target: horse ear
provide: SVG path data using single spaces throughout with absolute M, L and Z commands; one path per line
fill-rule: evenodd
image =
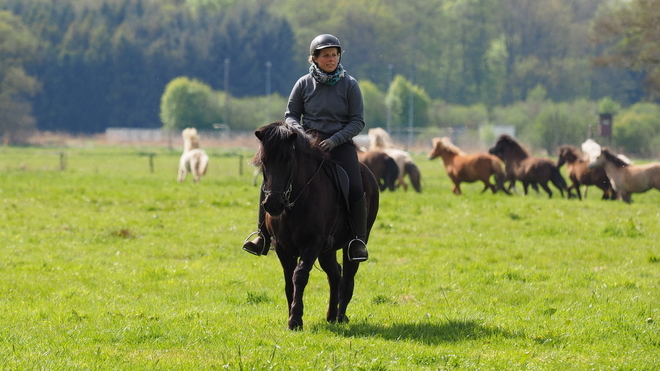
M 298 138 L 298 134 L 297 132 L 294 132 L 290 133 L 288 137 L 288 141 L 293 142 Z
M 254 132 L 256 133 L 254 133 L 257 138 L 261 141 L 263 140 L 263 132 L 259 129 Z

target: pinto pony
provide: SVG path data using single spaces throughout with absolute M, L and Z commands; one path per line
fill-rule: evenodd
M 546 183 L 552 182 L 564 198 L 564 190 L 567 190 L 567 185 L 565 180 L 562 176 L 554 162 L 547 158 L 531 156 L 522 146 L 509 135 L 504 134 L 499 137 L 494 147 L 489 150 L 489 153 L 498 157 L 504 161 L 505 165 L 505 170 L 509 184 L 509 190 L 515 187 L 515 182 L 520 181 L 523 185 L 524 194 L 527 195 L 529 184 L 538 193 L 538 185 L 540 185 L 548 194 L 551 199 L 553 193 Z
M 314 138 L 293 126 L 282 122 L 275 122 L 255 130 L 255 134 L 261 144 L 252 162 L 263 171 L 264 180 L 262 188 L 265 197 L 262 204 L 266 212 L 265 225 L 273 239 L 275 250 L 284 271 L 285 289 L 288 305 L 288 329 L 299 329 L 303 328 L 303 293 L 308 282 L 310 272 L 317 260 L 322 270 L 326 272 L 330 289 L 329 305 L 326 316 L 328 322 L 348 322 L 346 311 L 354 290 L 354 279 L 360 262 L 348 260 L 348 245 L 355 236 L 351 223 L 347 201 L 337 180 L 341 172 L 325 152 L 319 148 Z M 379 205 L 379 193 L 377 181 L 365 165 L 360 164 L 362 180 L 367 202 L 367 239 L 376 217 Z M 342 250 L 343 268 L 337 261 L 336 250 Z
M 587 166 L 592 169 L 600 167 L 604 169 L 614 188 L 624 202 L 631 203 L 632 201 L 631 197 L 632 193 L 642 193 L 654 188 L 660 190 L 660 163 L 656 162 L 639 165 L 631 165 L 609 151 L 608 149 L 604 148 L 594 162 L 591 163 Z
M 484 188 L 481 193 L 489 189 L 494 193 L 502 189 L 505 193 L 510 194 L 504 187 L 506 176 L 500 159 L 493 155 L 486 153 L 466 154 L 451 142 L 447 136 L 440 138 L 433 138 L 433 148 L 428 155 L 429 161 L 442 156 L 447 174 L 454 184 L 452 191 L 457 195 L 461 195 L 460 182 L 466 182 L 470 183 L 480 181 L 484 183 Z M 496 186 L 490 182 L 491 175 L 494 175 Z
M 193 175 L 193 179 L 195 183 L 199 182 L 202 175 L 205 175 L 208 166 L 209 158 L 205 151 L 199 148 L 199 137 L 195 128 L 187 128 L 182 131 L 182 135 L 184 142 L 184 151 L 180 159 L 178 174 L 178 182 L 184 182 L 189 171 Z
M 383 128 L 373 128 L 368 130 L 368 135 L 370 142 L 369 151 L 381 150 L 394 159 L 399 169 L 399 176 L 397 182 L 397 186 L 402 186 L 407 192 L 408 186 L 404 178 L 407 174 L 416 192 L 421 192 L 421 173 L 408 152 L 395 147 L 388 133 Z
M 588 166 L 590 162 L 582 158 L 576 147 L 565 145 L 559 148 L 559 154 L 557 163 L 557 167 L 559 168 L 566 163 L 568 176 L 572 183 L 567 189 L 570 194 L 570 190 L 575 190 L 579 199 L 583 199 L 580 189 L 580 185 L 585 185 L 585 198 L 586 196 L 586 186 L 594 185 L 603 190 L 602 200 L 609 200 L 607 199 L 615 200 L 618 194 L 614 190 L 606 173 L 603 168 L 597 168 L 589 169 Z

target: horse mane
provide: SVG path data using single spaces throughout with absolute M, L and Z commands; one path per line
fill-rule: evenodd
M 617 156 L 610 152 L 608 148 L 604 148 L 600 150 L 602 154 L 605 155 L 606 160 L 612 162 L 615 166 L 620 167 L 626 167 L 630 164 L 627 163 Z
M 576 160 L 578 160 L 582 158 L 582 157 L 579 151 L 575 146 L 569 145 L 563 145 L 559 147 L 559 153 L 569 153 L 574 156 Z
M 261 167 L 264 161 L 268 157 L 279 158 L 284 157 L 286 150 L 286 146 L 281 145 L 281 141 L 287 141 L 291 134 L 296 133 L 297 135 L 294 141 L 294 145 L 296 152 L 302 154 L 303 156 L 322 159 L 326 154 L 318 146 L 318 139 L 293 125 L 281 121 L 277 121 L 261 127 L 257 131 L 261 133 L 261 145 L 259 149 L 255 154 L 251 162 L 253 166 Z
M 526 156 L 530 156 L 530 153 L 523 147 L 514 139 L 510 136 L 506 134 L 501 134 L 497 141 L 497 146 L 501 143 L 508 146 L 517 151 L 526 155 Z
M 447 137 L 442 137 L 440 138 L 434 138 L 433 141 L 434 145 L 437 145 L 438 143 L 449 152 L 455 155 L 463 155 L 467 154 L 460 149 L 460 148 L 453 144 L 449 138 Z

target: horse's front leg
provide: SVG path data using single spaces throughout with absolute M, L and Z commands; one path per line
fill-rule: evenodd
M 326 273 L 330 289 L 330 293 L 328 310 L 326 316 L 326 320 L 329 322 L 333 322 L 337 321 L 337 313 L 339 302 L 339 289 L 341 281 L 341 267 L 336 258 L 336 251 L 332 251 L 320 255 L 318 260 L 321 267 Z
M 302 320 L 304 308 L 303 301 L 303 296 L 305 288 L 308 282 L 310 272 L 316 257 L 309 254 L 303 254 L 294 271 L 292 279 L 293 287 L 293 295 L 290 307 L 289 319 L 288 324 L 288 328 L 292 330 L 303 329 L 303 320 Z
M 287 304 L 288 314 L 290 315 L 292 306 L 294 289 L 293 278 L 294 272 L 296 268 L 297 264 L 297 259 L 293 256 L 284 250 L 280 245 L 276 244 L 275 249 L 283 269 L 285 286 L 285 293 L 287 300 Z

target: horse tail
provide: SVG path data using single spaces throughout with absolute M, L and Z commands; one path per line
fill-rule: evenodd
M 558 167 L 553 167 L 552 172 L 552 176 L 551 180 L 555 186 L 561 190 L 566 190 L 568 193 L 568 186 L 566 181 L 563 176 L 562 176 Z
M 409 176 L 412 184 L 414 188 L 417 192 L 421 193 L 422 189 L 421 188 L 421 174 L 418 168 L 413 162 L 409 161 L 407 161 L 404 166 L 405 171 Z
M 209 160 L 209 156 L 202 150 L 201 151 L 199 166 L 199 175 L 205 175 L 206 173 L 207 168 Z
M 398 166 L 393 158 L 389 156 L 386 156 L 384 161 L 385 165 L 385 175 L 384 179 L 385 185 L 390 191 L 394 191 L 396 188 L 396 182 L 399 177 L 399 170 Z

